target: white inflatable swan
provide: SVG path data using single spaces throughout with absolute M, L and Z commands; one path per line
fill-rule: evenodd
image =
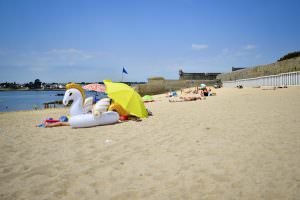
M 66 86 L 67 90 L 64 95 L 63 102 L 64 105 L 68 105 L 69 101 L 73 100 L 70 110 L 70 116 L 69 122 L 71 127 L 76 128 L 87 127 L 91 127 L 101 125 L 112 124 L 118 122 L 119 118 L 119 113 L 111 111 L 107 111 L 107 109 L 110 104 L 110 99 L 106 98 L 102 99 L 96 103 L 93 108 L 92 101 L 92 97 L 85 99 L 85 94 L 81 86 L 77 84 L 71 83 Z

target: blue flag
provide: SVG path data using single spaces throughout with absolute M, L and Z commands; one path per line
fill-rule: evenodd
M 124 67 L 123 68 L 122 74 L 123 73 L 128 74 Z

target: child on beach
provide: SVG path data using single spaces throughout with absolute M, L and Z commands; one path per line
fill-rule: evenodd
M 62 126 L 70 126 L 70 123 L 68 122 L 57 122 L 53 123 L 45 123 L 45 128 L 53 127 Z
M 37 127 L 43 127 L 45 128 L 50 127 L 65 126 L 70 126 L 69 122 L 68 121 L 68 117 L 64 116 L 62 116 L 58 119 L 60 120 L 54 120 L 51 118 L 46 119 L 44 122 L 38 125 L 35 126 Z

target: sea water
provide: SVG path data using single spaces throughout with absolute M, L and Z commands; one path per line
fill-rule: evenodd
M 65 91 L 0 91 L 0 112 L 6 112 L 13 111 L 24 110 L 43 109 L 44 107 L 43 103 L 44 103 L 63 100 L 63 96 L 57 96 L 57 94 L 64 94 Z M 87 97 L 91 96 L 95 96 L 97 94 L 94 92 L 86 92 Z M 104 96 L 105 95 L 97 93 L 99 94 L 97 98 L 101 97 L 100 98 Z M 56 105 L 56 107 L 63 107 L 63 105 Z

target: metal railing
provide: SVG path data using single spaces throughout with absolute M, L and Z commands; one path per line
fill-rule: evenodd
M 235 87 L 239 85 L 241 85 L 244 87 L 250 87 L 269 86 L 277 86 L 275 87 L 282 86 L 300 86 L 300 71 L 295 71 L 297 72 L 282 73 L 282 74 L 266 76 L 259 77 L 246 79 L 241 79 L 233 81 L 223 81 L 223 87 Z

